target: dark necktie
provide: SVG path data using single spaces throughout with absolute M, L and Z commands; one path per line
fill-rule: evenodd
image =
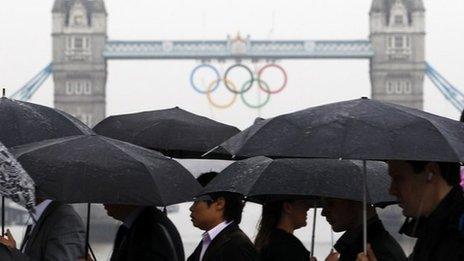
M 19 250 L 23 252 L 30 238 L 32 231 L 32 224 L 31 224 L 26 227 L 26 231 L 23 239 L 23 243 L 21 245 L 21 249 Z

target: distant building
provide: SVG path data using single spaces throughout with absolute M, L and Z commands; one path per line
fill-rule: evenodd
M 52 68 L 55 87 L 54 98 L 54 107 L 63 110 L 75 116 L 88 125 L 92 127 L 105 117 L 107 68 L 106 61 L 102 55 L 107 39 L 107 14 L 103 0 L 56 0 L 52 10 L 53 67 Z
M 371 60 L 370 72 L 372 89 L 372 98 L 384 101 L 391 102 L 419 109 L 423 109 L 423 86 L 425 71 L 425 9 L 422 0 L 373 0 L 370 12 L 370 40 L 372 44 L 374 52 L 374 56 Z

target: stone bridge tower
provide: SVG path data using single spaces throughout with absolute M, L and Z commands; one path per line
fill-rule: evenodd
M 395 103 L 419 109 L 423 109 L 423 86 L 425 70 L 425 10 L 422 0 L 373 0 L 370 12 L 370 38 L 374 51 L 374 56 L 371 60 L 370 67 L 370 72 L 372 91 L 372 98 Z
M 52 24 L 53 58 L 54 99 L 55 108 L 65 111 L 75 116 L 91 127 L 97 123 L 105 117 L 105 89 L 107 74 L 106 62 L 102 54 L 107 38 L 107 16 L 103 0 L 56 0 L 52 10 L 53 19 Z

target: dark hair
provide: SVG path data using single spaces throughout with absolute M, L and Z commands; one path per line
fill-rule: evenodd
M 223 198 L 225 202 L 224 213 L 223 211 L 223 216 L 226 221 L 233 221 L 238 225 L 241 221 L 243 208 L 245 204 L 244 203 L 243 196 L 239 194 L 230 192 L 217 192 L 215 193 L 208 194 L 212 200 L 205 200 L 208 206 L 218 199 Z M 204 187 L 213 179 L 219 174 L 213 171 L 211 172 L 207 172 L 200 175 L 196 180 Z
M 224 220 L 229 221 L 227 222 L 234 221 L 237 225 L 241 223 L 242 213 L 245 203 L 243 199 L 243 196 L 237 193 L 227 192 L 219 192 L 215 193 L 208 194 L 212 199 L 212 201 L 206 201 L 208 205 L 211 205 L 212 203 L 220 198 L 223 198 L 225 202 L 224 210 L 223 214 Z
M 453 186 L 459 185 L 460 181 L 460 163 L 450 162 L 434 162 L 438 164 L 440 170 L 440 174 L 442 178 L 446 181 L 448 185 Z M 425 166 L 429 163 L 431 163 L 431 161 L 406 161 L 412 166 L 414 173 L 419 173 L 425 170 Z
M 204 187 L 213 179 L 218 175 L 218 172 L 211 171 L 211 172 L 202 173 L 197 179 L 198 182 Z
M 271 234 L 272 230 L 276 228 L 280 220 L 282 212 L 284 202 L 292 202 L 290 201 L 274 201 L 263 204 L 262 208 L 262 212 L 261 219 L 258 226 L 258 232 L 254 242 L 257 250 L 259 252 L 265 247 L 269 244 Z

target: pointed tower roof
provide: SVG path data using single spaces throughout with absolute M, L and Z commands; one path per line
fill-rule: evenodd
M 106 14 L 106 10 L 105 5 L 103 0 L 55 0 L 52 10 L 53 13 L 69 13 L 69 11 L 74 4 L 74 3 L 78 1 L 82 3 L 85 7 L 88 13 L 102 13 Z
M 373 0 L 372 3 L 371 7 L 370 12 L 382 12 L 387 11 L 385 5 L 385 0 Z
M 423 0 L 411 0 L 411 9 L 414 11 L 425 11 L 425 6 L 424 8 Z
M 384 12 L 389 13 L 389 12 L 396 1 L 398 1 L 402 2 L 408 11 L 408 12 L 419 11 L 425 11 L 424 5 L 422 0 L 373 0 L 372 3 L 371 7 L 370 12 Z

